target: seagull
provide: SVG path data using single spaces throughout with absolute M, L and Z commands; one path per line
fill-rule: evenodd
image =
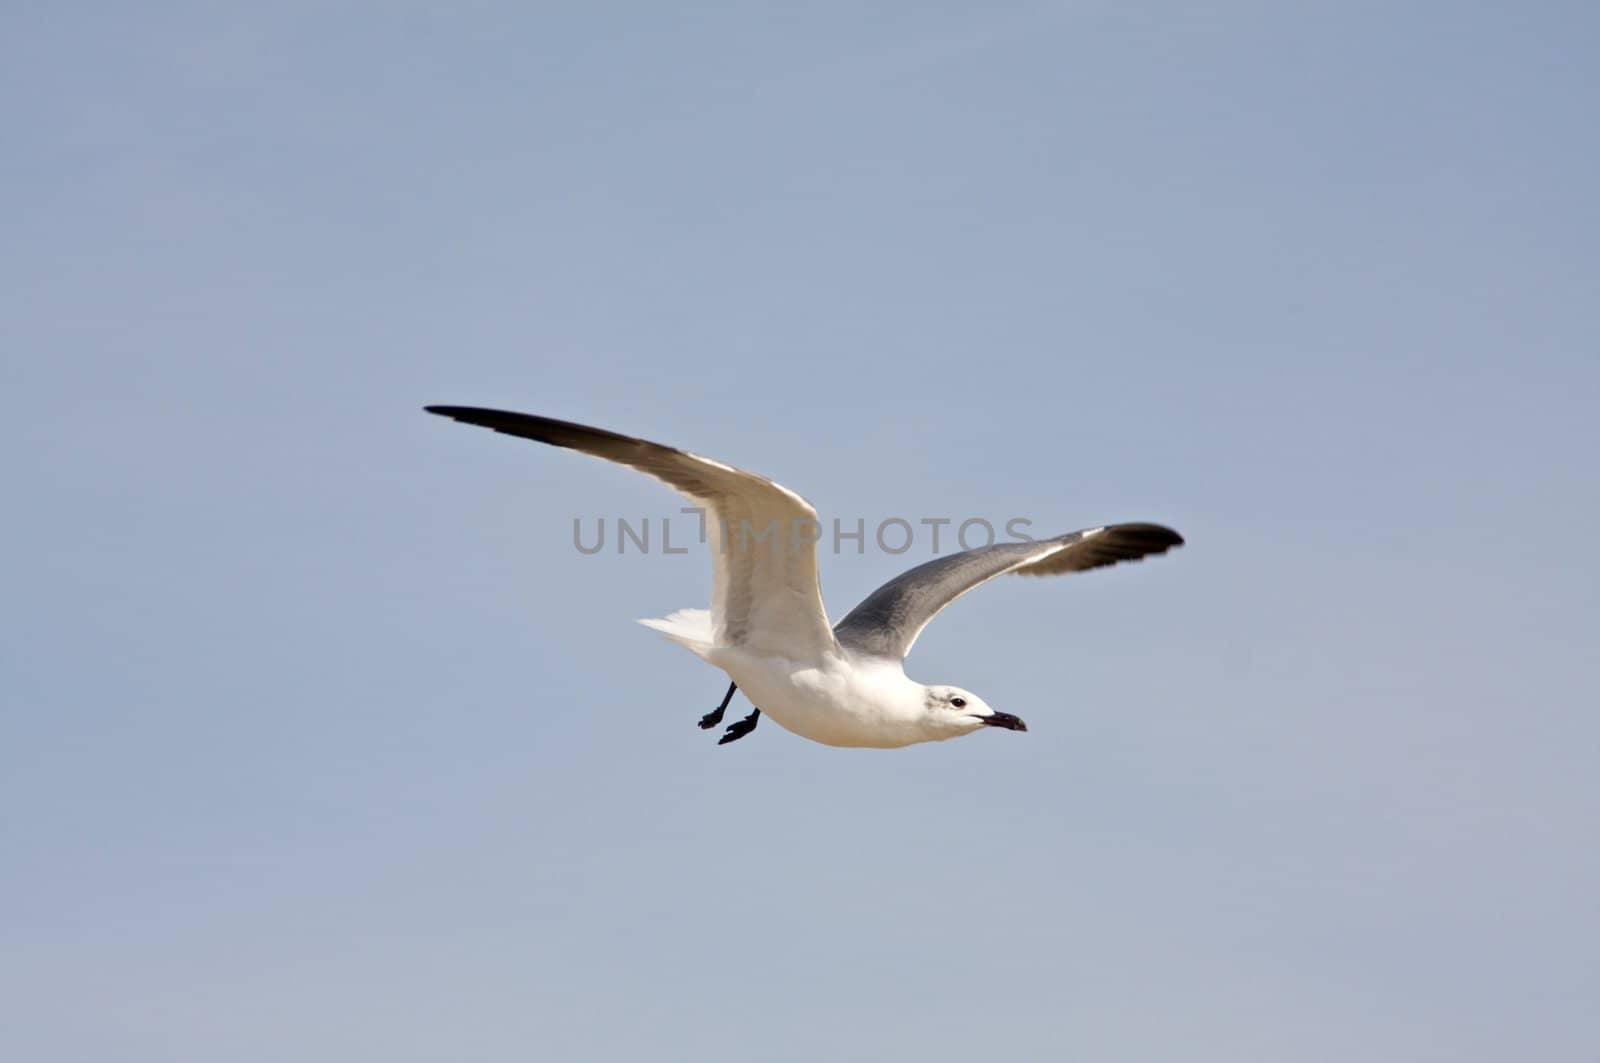
M 731 743 L 753 731 L 763 712 L 789 732 L 834 747 L 894 748 L 957 737 L 993 727 L 1026 732 L 1022 719 L 994 709 L 963 687 L 917 682 L 906 675 L 903 662 L 927 622 L 957 598 L 1003 574 L 1054 575 L 1088 570 L 1163 553 L 1184 543 L 1178 532 L 1154 523 L 1126 523 L 1084 529 L 1047 539 L 993 544 L 937 558 L 909 570 L 875 590 L 836 625 L 830 626 L 820 590 L 815 545 L 820 536 L 816 510 L 796 493 L 766 478 L 683 450 L 584 425 L 527 414 L 472 407 L 432 405 L 425 411 L 510 435 L 576 451 L 633 468 L 673 487 L 705 511 L 708 531 L 714 530 L 711 609 L 682 609 L 664 618 L 639 620 L 726 673 L 731 683 L 720 705 L 698 721 L 702 730 L 718 726 L 735 692 L 742 689 L 756 709 L 727 728 L 718 745 Z

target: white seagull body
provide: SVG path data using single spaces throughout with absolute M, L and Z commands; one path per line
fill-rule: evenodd
M 680 610 L 665 619 L 641 620 L 725 672 L 758 709 L 729 728 L 723 744 L 748 734 L 762 712 L 796 735 L 832 746 L 889 748 L 956 737 L 989 726 L 1027 730 L 1019 718 L 993 710 L 978 697 L 958 687 L 922 684 L 905 675 L 903 660 L 929 620 L 957 597 L 1001 574 L 1047 575 L 1085 570 L 1162 553 L 1184 542 L 1176 531 L 1154 524 L 1121 524 L 1088 529 L 1050 539 L 992 545 L 941 557 L 912 569 L 874 591 L 835 627 L 829 624 L 818 581 L 815 545 L 819 537 L 816 511 L 799 495 L 769 480 L 698 455 L 608 431 L 542 417 L 469 407 L 429 406 L 428 412 L 627 465 L 667 483 L 704 509 L 714 557 L 711 609 Z M 720 708 L 700 721 L 707 729 L 720 721 L 734 687 Z

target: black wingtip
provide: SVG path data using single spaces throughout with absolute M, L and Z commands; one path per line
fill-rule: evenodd
M 1164 525 L 1149 523 L 1128 523 L 1107 526 L 1107 531 L 1115 533 L 1117 537 L 1132 546 L 1136 546 L 1144 551 L 1144 556 L 1153 556 L 1184 545 L 1186 540 L 1178 532 Z
M 548 423 L 547 419 L 496 409 L 466 406 L 433 404 L 422 407 L 425 412 L 445 417 L 462 423 L 502 430 L 516 424 Z

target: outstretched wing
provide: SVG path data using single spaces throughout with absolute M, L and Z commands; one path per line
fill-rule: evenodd
M 818 530 L 816 512 L 800 495 L 764 478 L 679 449 L 587 426 L 524 414 L 469 407 L 429 406 L 425 410 L 462 422 L 580 452 L 634 468 L 675 488 L 706 511 L 706 525 L 713 557 L 712 620 L 717 643 L 800 660 L 813 660 L 837 646 L 827 620 L 818 579 L 815 548 Z
M 855 651 L 902 660 L 932 617 L 960 596 L 1002 574 L 1052 575 L 1086 570 L 1163 553 L 1184 543 L 1182 536 L 1168 528 L 1153 524 L 1131 523 L 1082 530 L 1048 540 L 998 544 L 938 558 L 909 570 L 874 591 L 837 625 L 834 633 L 840 644 Z

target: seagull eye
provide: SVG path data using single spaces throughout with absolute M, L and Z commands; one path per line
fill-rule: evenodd
M 964 708 L 967 703 L 965 699 L 958 696 L 951 699 L 951 705 L 956 708 Z

